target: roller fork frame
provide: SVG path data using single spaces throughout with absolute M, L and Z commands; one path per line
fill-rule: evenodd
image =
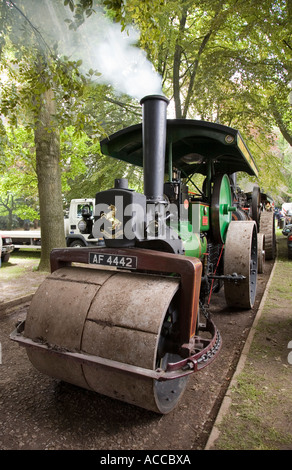
M 145 376 L 160 381 L 170 380 L 191 374 L 204 368 L 216 358 L 221 348 L 221 336 L 211 319 L 207 319 L 206 326 L 199 330 L 205 331 L 210 335 L 211 339 L 202 338 L 196 335 L 196 326 L 199 303 L 199 295 L 201 279 L 201 263 L 198 259 L 179 255 L 142 249 L 124 249 L 86 247 L 78 248 L 54 249 L 51 253 L 51 273 L 63 267 L 70 266 L 74 263 L 90 264 L 90 253 L 101 254 L 112 254 L 124 256 L 137 256 L 137 271 L 147 271 L 151 273 L 174 273 L 180 275 L 181 279 L 180 296 L 180 332 L 182 359 L 173 363 L 168 363 L 165 370 L 160 369 L 150 370 L 78 352 L 62 351 L 46 344 L 37 343 L 23 335 L 25 321 L 20 323 L 9 337 L 24 347 L 43 349 L 51 354 L 65 357 L 70 360 L 99 367 L 113 368 L 125 373 Z

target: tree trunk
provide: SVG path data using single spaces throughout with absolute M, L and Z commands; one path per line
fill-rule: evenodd
M 182 110 L 180 92 L 180 72 L 181 60 L 182 48 L 181 43 L 184 31 L 187 18 L 187 9 L 188 8 L 184 7 L 182 12 L 182 16 L 180 20 L 180 23 L 178 35 L 176 42 L 174 55 L 173 66 L 173 89 L 175 108 L 175 112 L 176 118 L 182 118 Z
M 40 211 L 41 239 L 41 258 L 39 266 L 39 270 L 46 271 L 50 271 L 50 253 L 52 249 L 65 246 L 64 223 L 61 182 L 60 155 L 60 143 L 59 134 L 57 128 L 53 126 L 55 111 L 55 107 L 54 94 L 52 90 L 47 90 L 43 95 L 39 107 L 39 112 L 38 121 L 35 128 L 36 162 L 36 167 L 38 179 L 38 184 Z

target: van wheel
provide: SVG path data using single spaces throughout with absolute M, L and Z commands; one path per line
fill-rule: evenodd
M 83 247 L 86 245 L 80 240 L 75 240 L 71 242 L 69 246 L 72 247 Z

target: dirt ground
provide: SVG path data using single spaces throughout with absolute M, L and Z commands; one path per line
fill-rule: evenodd
M 4 263 L 0 269 L 0 310 L 10 302 L 17 301 L 17 299 L 34 294 L 38 287 L 48 274 L 37 271 L 40 257 L 40 253 L 36 251 L 29 252 L 28 250 L 20 250 L 22 251 L 12 253 L 8 262 Z
M 258 308 L 274 262 L 266 262 L 265 272 L 259 275 L 256 303 L 253 309 L 245 311 L 232 311 L 225 306 L 224 292 L 220 292 L 213 301 L 212 312 L 214 322 L 221 332 L 223 345 L 219 356 L 210 366 L 191 376 L 185 393 L 177 406 L 170 414 L 162 416 L 56 380 L 42 375 L 31 365 L 23 349 L 9 339 L 9 335 L 14 328 L 16 321 L 24 319 L 30 302 L 1 313 L 0 303 L 0 338 L 2 349 L 2 363 L 0 367 L 0 449 L 5 450 L 147 450 L 201 450 L 205 447 L 223 398 L 226 392 Z M 24 273 L 15 279 L 3 279 L 4 271 L 13 266 L 15 260 L 11 257 L 11 264 L 3 267 L 0 274 L 1 284 L 0 301 L 9 300 L 13 288 L 13 296 L 17 296 L 20 292 L 33 292 L 44 276 L 32 271 L 32 267 L 36 264 L 35 259 Z M 268 361 L 266 365 L 268 375 L 271 365 Z M 291 308 L 291 303 L 286 307 Z

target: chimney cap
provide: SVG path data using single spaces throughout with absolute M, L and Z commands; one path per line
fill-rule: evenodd
M 168 104 L 169 104 L 169 100 L 163 95 L 147 95 L 140 100 L 140 104 L 142 105 L 145 101 L 152 100 L 159 100 L 159 99 L 164 101 Z

